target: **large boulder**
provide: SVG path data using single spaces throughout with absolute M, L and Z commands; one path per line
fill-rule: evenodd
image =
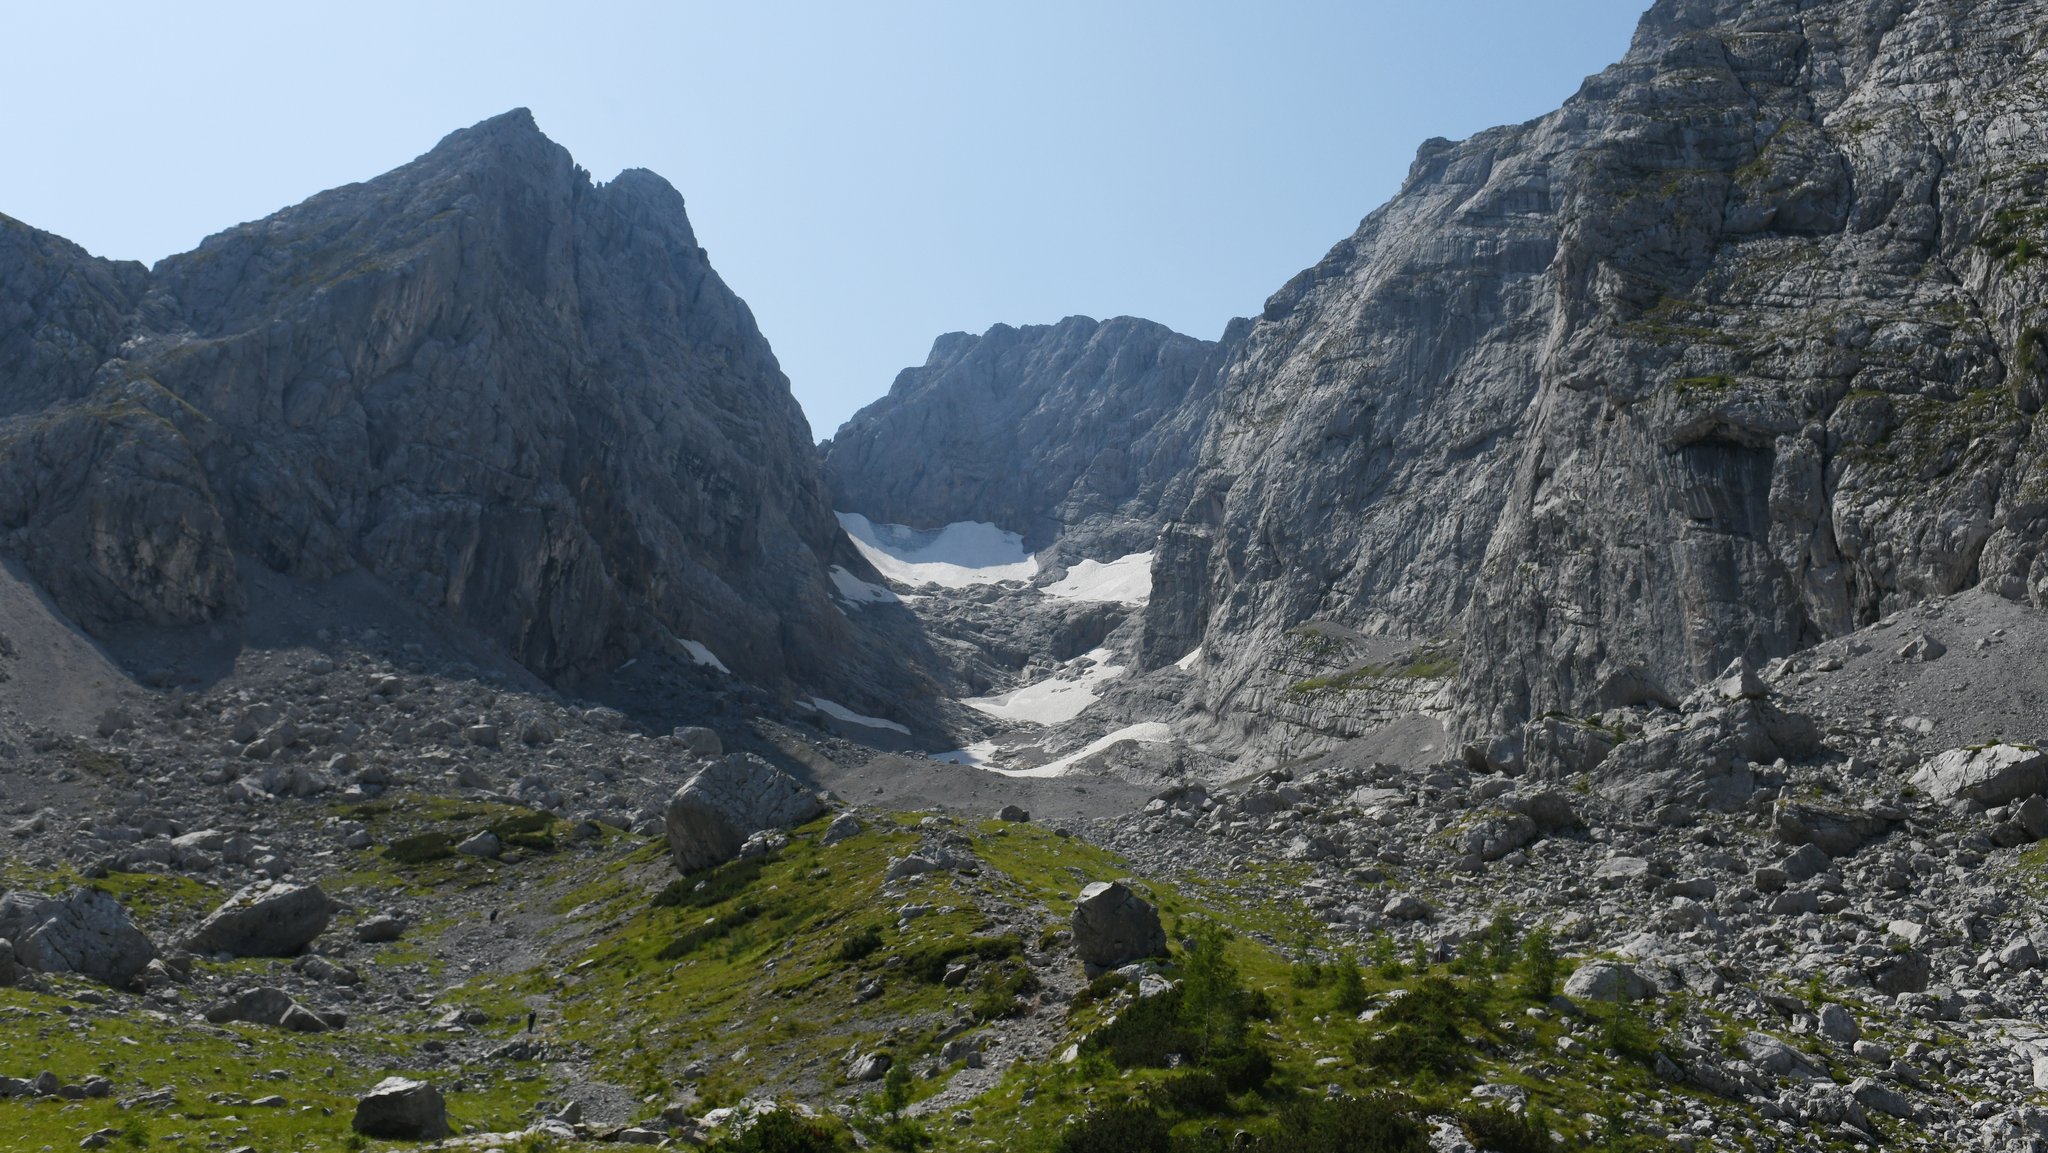
M 11 986 L 18 980 L 18 966 L 11 941 L 0 937 L 0 986 Z
M 359 1100 L 352 1122 L 352 1129 L 367 1136 L 386 1139 L 435 1140 L 449 1134 L 445 1103 L 439 1091 L 429 1083 L 396 1076 L 386 1078 Z
M 301 1032 L 324 1032 L 336 1026 L 336 1019 L 307 1008 L 285 991 L 274 987 L 257 987 L 242 990 L 234 996 L 209 1006 L 203 1014 L 209 1022 L 218 1023 L 237 1021 L 285 1028 Z
M 1936 802 L 1965 800 L 1993 806 L 2048 792 L 2048 753 L 2026 745 L 1998 743 L 1986 746 L 1952 749 L 1933 757 L 1916 772 L 1911 783 Z
M 1082 889 L 1071 920 L 1076 954 L 1085 962 L 1108 969 L 1163 952 L 1167 941 L 1155 907 L 1120 882 L 1094 882 Z
M 305 948 L 327 927 L 336 907 L 319 886 L 263 883 L 243 888 L 212 913 L 187 937 L 185 948 L 196 953 L 244 956 L 293 956 Z
M 736 858 L 748 837 L 756 831 L 792 826 L 822 815 L 824 806 L 814 791 L 756 755 L 736 752 L 712 762 L 691 776 L 669 800 L 664 817 L 666 840 L 677 869 L 688 873 Z
M 1867 842 L 1883 834 L 1891 825 L 1885 812 L 1847 809 L 1803 801 L 1781 800 L 1773 808 L 1773 828 L 1777 839 L 1788 845 L 1815 845 L 1831 857 L 1843 857 L 1852 854 Z
M 1564 994 L 1572 999 L 1615 1002 L 1640 1000 L 1654 996 L 1655 985 L 1630 965 L 1595 960 L 1581 965 L 1565 983 Z
M 153 942 L 137 927 L 117 898 L 100 890 L 82 887 L 59 899 L 26 892 L 12 892 L 0 898 L 0 937 L 12 942 L 15 961 L 22 967 L 43 972 L 81 974 L 118 987 L 128 985 L 158 954 Z

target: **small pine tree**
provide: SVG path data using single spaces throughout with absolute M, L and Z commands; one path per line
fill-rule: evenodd
M 1548 929 L 1540 926 L 1528 934 L 1523 941 L 1521 951 L 1522 971 L 1518 990 L 1523 997 L 1531 1000 L 1548 1001 L 1552 995 L 1558 975 L 1559 961 Z
M 912 1075 L 908 1061 L 894 1060 L 885 1073 L 881 1098 L 881 1107 L 891 1117 L 897 1116 L 910 1102 L 912 1086 Z
M 1353 955 L 1346 953 L 1340 955 L 1333 966 L 1334 1004 L 1338 1012 L 1355 1015 L 1366 1007 L 1369 997 L 1360 967 Z

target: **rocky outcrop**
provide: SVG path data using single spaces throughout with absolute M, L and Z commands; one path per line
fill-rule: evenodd
M 1988 746 L 1947 750 L 1931 759 L 1915 773 L 1910 782 L 1936 801 L 1962 801 L 1993 805 L 2048 793 L 2048 755 L 2032 747 L 1996 742 Z
M 2039 157 L 2048 128 L 2039 90 L 2016 82 L 2042 44 L 2035 12 L 2025 3 L 1796 4 L 1774 0 L 1660 0 L 1645 17 L 1629 53 L 1548 117 L 1422 147 L 1400 194 L 1274 297 L 1223 368 L 1188 502 L 1155 559 L 1151 668 L 1200 643 L 1201 712 L 1258 715 L 1276 700 L 1259 678 L 1291 627 L 1319 620 L 1367 633 L 1462 637 L 1455 709 L 1468 734 L 1512 732 L 1530 718 L 1669 702 L 1741 657 L 1759 665 L 1913 603 L 1982 582 L 2010 596 L 2048 604 L 2048 508 L 2036 412 L 2048 390 L 2048 346 L 2034 310 L 2048 284 Z
M 0 898 L 0 938 L 13 942 L 11 964 L 46 973 L 74 973 L 117 986 L 127 986 L 158 956 L 155 945 L 136 925 L 118 899 L 98 889 L 79 888 L 59 899 L 26 892 L 11 892 Z
M 644 170 L 596 184 L 520 110 L 455 133 L 412 164 L 217 235 L 152 269 L 95 260 L 70 244 L 0 217 L 0 540 L 68 613 L 90 629 L 211 622 L 235 616 L 246 594 L 237 555 L 296 578 L 323 579 L 358 568 L 493 641 L 540 675 L 579 683 L 641 654 L 709 668 L 685 640 L 754 681 L 814 683 L 857 705 L 919 691 L 917 663 L 890 642 L 864 645 L 829 599 L 828 564 L 868 571 L 841 543 L 802 415 L 750 312 L 711 269 L 674 188 Z
M 370 1137 L 399 1140 L 436 1140 L 448 1136 L 449 1129 L 444 1098 L 434 1086 L 426 1082 L 396 1076 L 385 1078 L 359 1100 L 351 1122 L 354 1131 Z
M 1154 907 L 1121 882 L 1093 882 L 1080 892 L 1071 920 L 1076 955 L 1087 964 L 1108 969 L 1164 952 L 1167 940 Z
M 1161 510 L 1177 509 L 1214 396 L 1217 365 L 1240 325 L 1219 344 L 1184 336 L 1150 321 L 1125 316 L 1102 321 L 1076 316 L 1048 326 L 995 326 L 980 336 L 953 332 L 937 339 L 925 365 L 902 371 L 886 396 L 856 413 L 821 449 L 835 507 L 862 513 L 873 520 L 931 528 L 958 521 L 988 521 L 1020 534 L 1036 550 L 1067 534 L 1073 553 L 1101 559 L 1148 550 L 1159 529 Z
M 736 753 L 719 758 L 695 772 L 667 802 L 663 823 L 670 856 L 680 871 L 689 873 L 734 859 L 754 832 L 790 827 L 821 815 L 825 810 L 815 791 L 754 754 Z
M 184 947 L 191 952 L 238 956 L 292 956 L 306 947 L 328 926 L 336 906 L 318 885 L 258 884 L 237 892 L 201 922 L 188 937 Z

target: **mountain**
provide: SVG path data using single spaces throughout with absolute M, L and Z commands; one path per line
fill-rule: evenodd
M 453 134 L 412 164 L 219 234 L 153 268 L 105 261 L 9 219 L 0 231 L 0 542 L 77 622 L 102 634 L 136 623 L 173 627 L 235 618 L 246 602 L 237 559 L 306 581 L 361 570 L 493 641 L 538 675 L 579 684 L 642 654 L 713 660 L 760 684 L 842 689 L 869 704 L 921 692 L 915 663 L 888 643 L 870 644 L 830 598 L 829 565 L 867 571 L 834 522 L 804 419 L 753 316 L 710 267 L 676 191 L 655 174 L 633 169 L 598 185 L 520 109 Z
M 1085 536 L 1086 552 L 1115 556 L 1145 550 L 1158 533 L 1161 512 L 1185 503 L 1184 484 L 1213 402 L 1217 369 L 1232 337 L 1219 344 L 1185 336 L 1150 321 L 1125 316 L 1102 321 L 1076 316 L 1048 326 L 995 326 L 979 337 L 957 332 L 938 337 L 925 365 L 901 371 L 887 395 L 862 409 L 822 446 L 825 474 L 836 506 L 882 521 L 931 529 L 959 521 L 988 521 L 1024 535 L 1027 545 L 1039 549 L 1063 537 Z
M 1448 689 L 1437 705 L 1470 736 L 1514 735 L 1528 718 L 1676 699 L 1738 658 L 1760 663 L 1847 633 L 1901 607 L 1981 584 L 2009 597 L 2048 603 L 2040 405 L 2048 383 L 2041 309 L 2046 254 L 2042 25 L 2034 4 L 1659 0 L 1643 18 L 1628 54 L 1547 117 L 1421 147 L 1402 189 L 1316 264 L 1282 287 L 1215 363 L 1214 383 L 1172 438 L 1201 423 L 1190 470 L 1145 482 L 1162 500 L 1140 663 L 1156 670 L 1196 650 L 1197 712 L 1274 719 L 1326 694 L 1329 677 L 1273 678 L 1277 655 L 1342 642 L 1330 677 L 1375 668 L 1374 639 L 1435 646 L 1425 668 Z M 1096 458 L 1104 423 L 1046 421 L 1013 399 L 1034 376 L 1019 362 L 960 372 L 957 336 L 857 421 L 860 436 L 832 451 L 835 492 L 913 523 L 988 518 L 1044 536 L 1089 523 L 1093 507 L 1059 500 L 1060 483 L 1005 492 L 948 463 L 923 470 L 907 457 L 927 428 L 975 430 L 972 445 L 1026 478 L 1044 461 Z M 1152 411 L 1129 380 L 1103 377 L 1103 411 Z M 882 468 L 874 444 L 904 458 Z

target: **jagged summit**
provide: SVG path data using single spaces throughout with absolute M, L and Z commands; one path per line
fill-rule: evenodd
M 536 673 L 581 681 L 655 653 L 767 683 L 805 683 L 887 712 L 883 694 L 919 696 L 917 661 L 856 630 L 832 605 L 826 568 L 851 563 L 825 498 L 805 420 L 751 314 L 707 263 L 675 189 L 642 169 L 597 186 L 522 108 L 457 132 L 409 164 L 225 231 L 142 275 L 13 228 L 0 231 L 0 310 L 35 319 L 0 338 L 6 395 L 25 418 L 0 426 L 0 522 L 11 526 L 5 545 L 77 620 L 101 631 L 135 621 L 170 627 L 233 618 L 243 603 L 237 556 L 300 579 L 321 580 L 362 568 L 501 644 Z

